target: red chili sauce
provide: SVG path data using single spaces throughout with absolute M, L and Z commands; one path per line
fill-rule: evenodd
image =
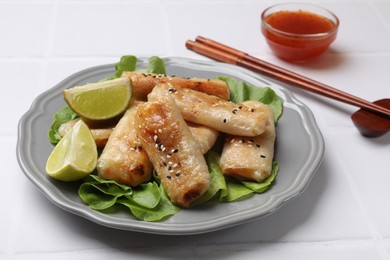
M 263 24 L 262 29 L 263 33 L 267 39 L 268 43 L 276 55 L 284 59 L 293 61 L 306 60 L 317 56 L 323 53 L 335 39 L 336 35 L 336 24 L 328 18 L 306 11 L 281 11 L 271 14 L 265 18 L 265 22 L 273 28 L 269 28 Z

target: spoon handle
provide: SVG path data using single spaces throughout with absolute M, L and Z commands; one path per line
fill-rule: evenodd
M 366 109 L 366 110 L 390 117 L 390 110 L 376 104 L 324 84 L 306 77 L 272 64 L 254 57 L 246 53 L 209 39 L 199 36 L 198 35 L 195 42 L 190 40 L 186 42 L 186 47 L 198 53 L 218 61 L 236 65 L 249 69 L 253 71 L 262 73 L 268 76 L 282 81 L 312 92 L 352 105 Z

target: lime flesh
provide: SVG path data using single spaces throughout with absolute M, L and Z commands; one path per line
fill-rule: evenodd
M 65 136 L 60 141 L 55 147 L 49 157 L 46 164 L 46 171 L 48 175 L 55 179 L 63 181 L 75 181 L 83 178 L 90 174 L 96 167 L 98 154 L 95 141 L 87 125 L 80 119 Z
M 64 99 L 72 110 L 83 118 L 91 120 L 104 120 L 113 118 L 121 114 L 128 108 L 132 95 L 132 86 L 129 78 L 120 78 L 111 80 L 79 86 L 64 90 Z

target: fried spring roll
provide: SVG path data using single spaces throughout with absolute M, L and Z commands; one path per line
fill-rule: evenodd
M 230 97 L 230 93 L 229 89 L 227 85 L 224 81 L 215 79 L 190 78 L 190 79 L 163 75 L 159 74 L 154 74 L 138 72 L 123 72 L 121 77 L 128 77 L 131 79 L 133 88 L 133 95 L 136 99 L 141 100 L 146 100 L 148 95 L 152 90 L 156 84 L 163 83 L 169 83 L 183 87 L 195 90 L 219 97 L 222 99 L 228 100 Z
M 164 95 L 169 95 L 173 97 L 185 120 L 207 126 L 228 134 L 246 136 L 256 136 L 261 134 L 269 123 L 268 117 L 264 110 L 255 108 L 249 108 L 241 104 L 237 104 L 200 92 L 189 89 L 178 87 L 168 83 L 169 84 L 158 84 L 148 96 L 149 101 Z
M 99 176 L 105 179 L 115 180 L 120 183 L 128 185 L 133 187 L 150 180 L 152 173 L 152 166 L 146 152 L 142 147 L 136 135 L 134 127 L 134 120 L 138 106 L 143 103 L 135 100 L 115 127 L 106 144 L 101 155 L 98 160 L 97 168 Z
M 192 202 L 198 198 L 208 189 L 210 182 L 210 175 L 204 158 L 199 147 L 186 124 L 172 98 L 168 96 L 162 96 L 139 107 L 135 121 L 136 129 L 137 134 L 155 169 L 167 194 L 173 203 L 181 207 L 189 207 Z
M 90 128 L 92 134 L 96 143 L 97 147 L 101 148 L 105 146 L 112 132 L 113 132 L 114 126 L 110 127 L 104 128 Z M 58 130 L 61 137 L 63 137 L 75 124 L 79 120 L 79 118 L 67 122 L 61 125 Z
M 261 182 L 271 175 L 273 157 L 274 155 L 274 145 L 276 133 L 275 134 L 274 117 L 271 107 L 255 101 L 248 101 L 242 103 L 251 108 L 262 109 L 267 111 L 268 116 L 270 123 L 267 127 L 264 133 L 258 136 L 254 137 L 228 136 L 225 141 L 220 161 L 220 167 L 223 174 L 242 180 L 258 182 Z
M 197 124 L 188 121 L 186 122 L 191 132 L 199 146 L 202 153 L 203 154 L 205 154 L 212 148 L 216 141 L 219 135 L 219 131 L 216 130 L 212 128 Z
M 212 147 L 215 143 L 219 135 L 218 131 L 209 127 L 204 126 L 189 122 L 186 122 L 190 130 L 196 141 L 199 145 L 203 154 L 207 153 Z M 104 148 L 110 136 L 114 129 L 114 126 L 109 128 L 98 128 L 90 129 L 95 140 L 97 147 Z M 59 134 L 63 137 L 74 125 L 80 119 L 76 119 L 67 122 L 61 125 L 59 129 Z

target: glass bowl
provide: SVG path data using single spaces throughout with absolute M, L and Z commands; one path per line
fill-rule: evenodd
M 317 57 L 324 53 L 335 39 L 338 31 L 339 23 L 338 17 L 328 10 L 318 6 L 310 4 L 298 3 L 286 3 L 284 4 L 277 4 L 265 9 L 261 15 L 261 31 L 274 54 L 281 59 L 294 62 L 306 61 Z

